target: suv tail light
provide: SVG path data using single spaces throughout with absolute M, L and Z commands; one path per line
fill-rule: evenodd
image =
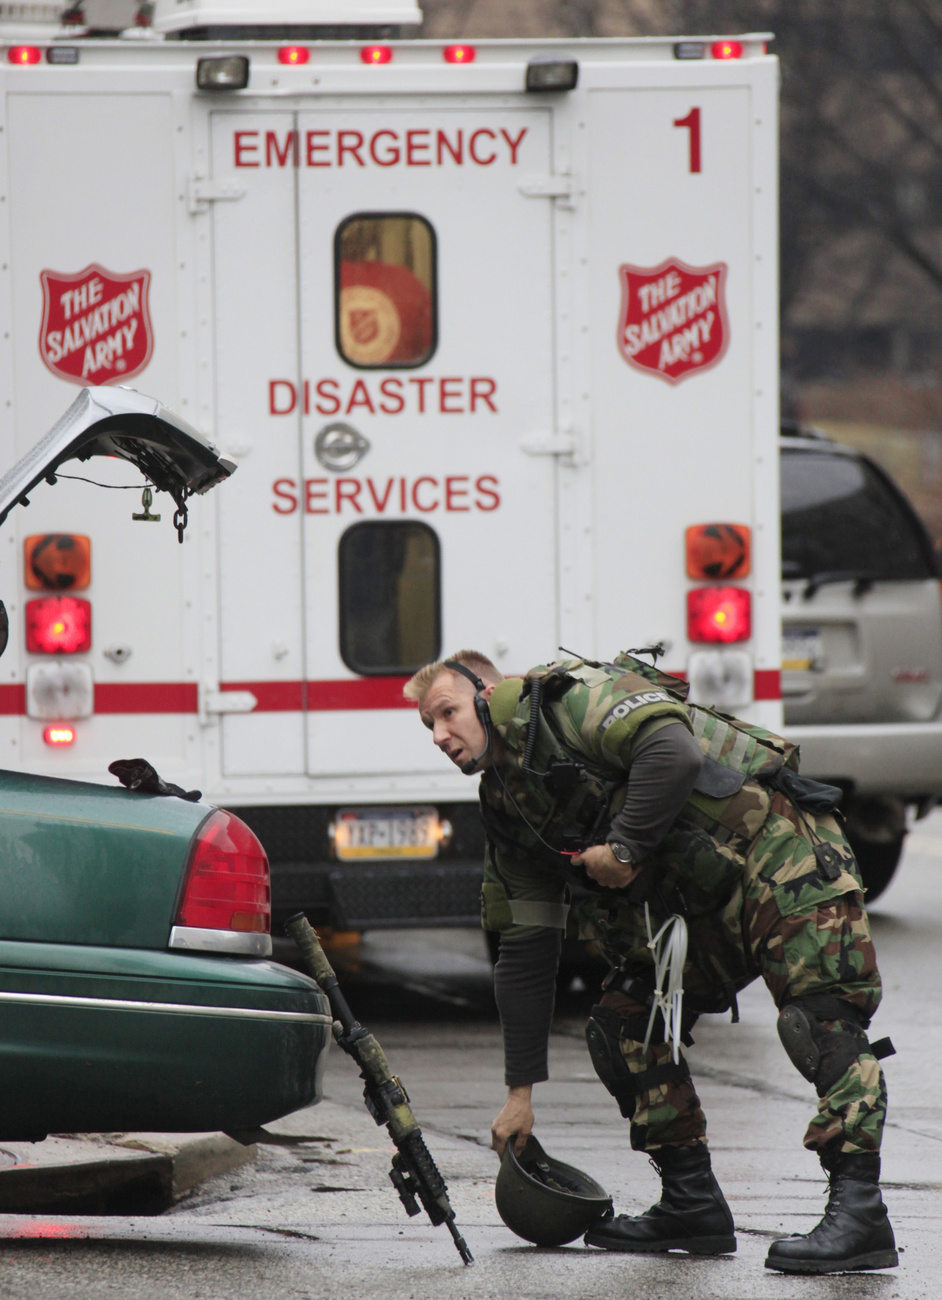
M 730 643 L 748 639 L 751 634 L 751 597 L 748 590 L 738 587 L 703 587 L 688 592 L 687 600 L 688 616 L 688 638 L 694 642 Z
M 262 845 L 248 826 L 233 814 L 224 810 L 217 810 L 204 822 L 192 851 L 175 926 L 207 930 L 232 931 L 243 934 L 270 934 L 270 878 L 268 858 Z

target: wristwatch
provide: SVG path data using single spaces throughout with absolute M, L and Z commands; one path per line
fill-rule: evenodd
M 630 865 L 632 861 L 631 852 L 628 847 L 621 843 L 617 842 L 608 842 L 608 846 L 619 863 L 626 865 Z

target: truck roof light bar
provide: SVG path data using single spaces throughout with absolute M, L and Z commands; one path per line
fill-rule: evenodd
M 393 51 L 390 45 L 367 45 L 362 48 L 360 52 L 361 61 L 368 65 L 380 65 L 390 63 L 393 58 Z
M 230 56 L 200 58 L 197 63 L 196 82 L 198 90 L 218 93 L 242 90 L 247 87 L 249 80 L 250 62 L 248 57 L 240 55 L 228 55 Z
M 18 66 L 36 65 L 41 61 L 42 53 L 40 47 L 27 45 L 16 45 L 9 48 L 7 54 L 8 63 Z
M 310 52 L 306 47 L 297 45 L 290 45 L 279 48 L 278 53 L 278 60 L 281 64 L 289 66 L 300 66 L 308 63 L 310 58 Z
M 546 58 L 535 58 L 528 63 L 526 74 L 526 88 L 527 92 L 562 91 L 571 91 L 577 87 L 579 66 L 577 60 L 569 60 Z
M 745 51 L 743 45 L 740 41 L 732 40 L 722 40 L 714 42 L 711 46 L 711 54 L 713 59 L 724 60 L 740 59 Z

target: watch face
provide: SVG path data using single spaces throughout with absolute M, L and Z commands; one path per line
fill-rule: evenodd
M 615 857 L 620 863 L 627 864 L 631 862 L 630 852 L 628 848 L 624 845 L 613 841 L 609 845 Z

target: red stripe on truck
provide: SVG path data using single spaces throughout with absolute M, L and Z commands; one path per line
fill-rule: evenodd
M 227 682 L 221 685 L 221 691 L 249 691 L 258 701 L 254 713 L 274 712 L 331 711 L 389 710 L 415 707 L 402 696 L 402 688 L 408 678 L 404 676 L 309 681 Z M 102 715 L 167 713 L 194 714 L 198 712 L 198 690 L 195 683 L 96 683 L 94 711 Z M 0 684 L 0 716 L 23 715 L 26 711 L 25 686 L 21 684 Z M 780 671 L 776 670 L 756 670 L 754 676 L 754 700 L 759 701 L 781 699 Z

